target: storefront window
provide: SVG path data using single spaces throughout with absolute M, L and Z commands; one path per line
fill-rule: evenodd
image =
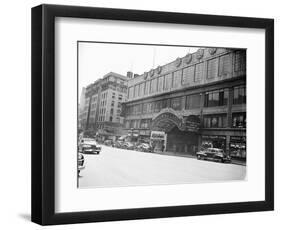
M 230 142 L 229 146 L 230 154 L 231 157 L 241 158 L 245 159 L 246 157 L 246 137 L 242 136 L 231 136 L 230 138 Z
M 225 152 L 226 142 L 226 136 L 222 136 L 210 135 L 211 136 L 206 135 L 202 135 L 202 142 L 201 146 L 203 149 L 212 148 L 216 148 L 223 149 Z
M 194 77 L 195 70 L 195 66 L 193 65 L 194 66 L 190 66 L 184 69 L 183 68 L 183 73 L 182 84 L 184 85 L 188 84 L 193 81 Z
M 218 58 L 215 58 L 208 61 L 208 67 L 207 78 L 210 79 L 217 77 L 218 71 Z
M 234 87 L 233 92 L 233 104 L 245 104 L 246 102 L 246 87 L 244 86 L 237 86 L 239 87 Z
M 246 128 L 246 113 L 233 113 L 232 116 L 232 127 L 235 128 Z

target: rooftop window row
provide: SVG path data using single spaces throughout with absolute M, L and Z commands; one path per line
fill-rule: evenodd
M 205 77 L 208 79 L 213 79 L 222 77 L 232 72 L 232 61 L 231 54 L 225 54 L 225 55 L 201 62 L 191 66 L 157 77 L 140 83 L 133 86 L 129 87 L 128 92 L 128 99 L 136 98 L 152 94 L 168 91 L 172 89 L 176 89 L 194 83 L 199 82 Z M 245 71 L 246 67 L 246 51 L 236 51 L 234 54 L 234 71 Z

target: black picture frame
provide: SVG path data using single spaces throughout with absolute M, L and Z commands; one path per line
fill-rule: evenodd
M 31 210 L 33 222 L 43 225 L 65 224 L 91 222 L 124 220 L 150 218 L 155 218 L 217 214 L 274 210 L 274 204 L 274 19 L 223 16 L 179 13 L 146 11 L 119 9 L 86 7 L 53 5 L 40 5 L 32 8 L 32 205 Z M 117 20 L 145 22 L 202 25 L 265 29 L 265 143 L 265 201 L 211 204 L 180 206 L 148 208 L 129 209 L 98 211 L 63 213 L 55 213 L 55 90 L 55 17 L 62 17 Z

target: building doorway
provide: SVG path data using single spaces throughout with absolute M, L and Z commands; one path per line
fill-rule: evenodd
M 167 133 L 167 140 L 166 151 L 170 152 L 174 152 L 183 153 L 194 155 L 198 150 L 198 135 L 195 133 L 183 131 L 179 130 L 177 126 L 175 126 L 171 131 Z

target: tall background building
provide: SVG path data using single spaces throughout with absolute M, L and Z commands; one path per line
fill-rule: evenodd
M 167 64 L 148 71 L 128 79 L 128 101 L 124 103 L 125 128 L 134 141 L 140 141 L 151 142 L 158 149 L 175 152 L 194 153 L 202 147 L 210 147 L 221 148 L 234 157 L 246 159 L 246 50 L 218 48 L 206 48 L 179 58 Z
M 122 103 L 126 101 L 127 97 L 127 77 L 113 72 L 110 72 L 104 76 L 93 83 L 86 87 L 85 98 L 85 102 L 83 119 L 81 120 L 82 128 L 85 132 L 91 133 L 93 135 L 97 134 L 103 138 L 115 139 L 117 137 L 123 135 L 122 130 L 123 118 L 120 116 L 121 114 Z

